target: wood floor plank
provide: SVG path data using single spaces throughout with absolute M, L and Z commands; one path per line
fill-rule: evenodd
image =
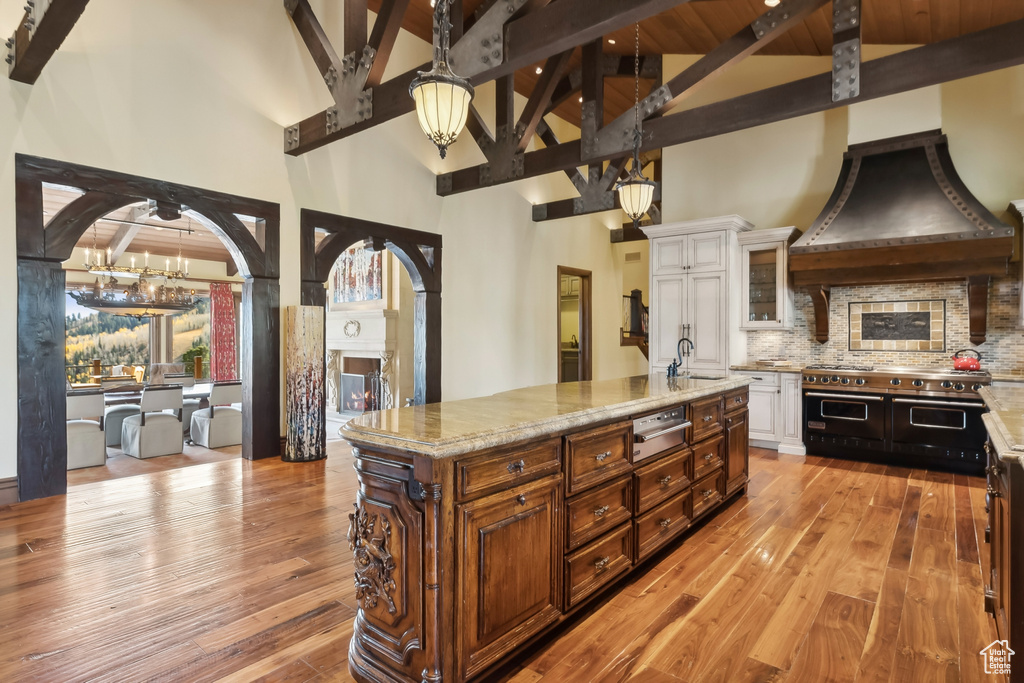
M 954 492 L 955 504 L 955 525 L 957 549 L 957 560 L 978 564 L 980 559 L 979 554 L 979 541 L 977 534 L 969 488 L 963 480 L 967 478 L 960 475 L 956 484 Z
M 955 531 L 954 511 L 955 511 L 953 486 L 950 474 L 948 478 L 936 478 L 930 477 L 923 482 L 919 522 L 920 527 L 937 529 L 951 533 Z
M 861 656 L 857 678 L 858 683 L 888 683 L 892 674 L 896 643 L 902 618 L 903 607 L 906 596 L 907 576 L 906 570 L 888 567 L 885 572 L 881 588 Z
M 909 486 L 905 498 L 887 566 L 895 569 L 908 570 L 911 561 L 919 518 L 921 495 L 921 488 L 917 486 Z
M 980 652 L 997 638 L 994 621 L 984 610 L 984 586 L 979 565 L 975 562 L 958 561 L 957 566 L 957 600 L 959 636 L 960 672 L 962 683 L 992 683 L 1005 677 L 985 673 L 983 660 Z
M 850 683 L 854 681 L 875 607 L 875 603 L 837 593 L 828 592 L 815 619 L 786 680 L 792 683 Z
M 832 582 L 831 591 L 873 602 L 877 599 L 884 573 L 885 564 L 891 552 L 892 545 L 899 519 L 900 511 L 895 508 L 868 506 L 849 547 Z
M 888 507 L 896 509 L 901 509 L 906 495 L 906 491 L 909 484 L 910 469 L 888 465 L 880 476 L 878 484 L 872 498 L 871 504 L 878 507 Z

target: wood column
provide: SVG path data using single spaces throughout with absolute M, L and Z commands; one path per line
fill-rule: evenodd
M 65 493 L 67 484 L 66 386 L 64 342 L 64 314 L 65 274 L 59 262 L 20 258 L 17 262 L 18 280 L 17 370 L 18 380 L 18 439 L 17 458 L 19 497 L 22 501 Z
M 311 306 L 326 306 L 327 301 L 326 296 L 327 291 L 323 282 L 302 280 L 301 285 L 301 304 Z
M 248 278 L 243 283 L 242 304 L 251 314 L 243 317 L 243 327 L 240 374 L 243 385 L 243 457 L 251 460 L 280 456 L 281 448 L 279 403 L 280 389 L 280 364 L 279 347 L 280 304 L 278 279 Z

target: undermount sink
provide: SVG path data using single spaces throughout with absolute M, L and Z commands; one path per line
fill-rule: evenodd
M 678 375 L 679 378 L 684 379 L 716 380 L 722 380 L 726 378 L 725 376 L 719 376 L 696 374 L 685 372 Z

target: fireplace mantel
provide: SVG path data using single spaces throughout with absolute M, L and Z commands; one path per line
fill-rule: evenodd
M 393 407 L 397 381 L 393 373 L 393 360 L 397 349 L 399 311 L 391 309 L 369 309 L 361 310 L 327 311 L 326 316 L 326 328 L 325 343 L 327 358 L 327 405 L 334 410 L 339 410 L 339 393 L 340 381 L 339 374 L 342 370 L 345 357 L 373 358 L 381 360 L 381 375 L 388 388 L 388 395 L 384 397 L 384 408 Z

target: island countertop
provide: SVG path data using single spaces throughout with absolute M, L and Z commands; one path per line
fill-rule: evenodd
M 624 419 L 745 386 L 751 383 L 750 377 L 734 376 L 711 379 L 684 377 L 670 379 L 661 373 L 616 379 L 551 384 L 513 390 L 483 397 L 370 412 L 348 422 L 342 429 L 342 437 L 356 446 L 379 447 L 435 458 L 444 458 L 571 430 L 606 420 Z
M 990 411 L 982 417 L 1000 460 L 1020 461 L 1024 454 L 1024 386 L 990 386 L 981 388 L 979 392 Z

